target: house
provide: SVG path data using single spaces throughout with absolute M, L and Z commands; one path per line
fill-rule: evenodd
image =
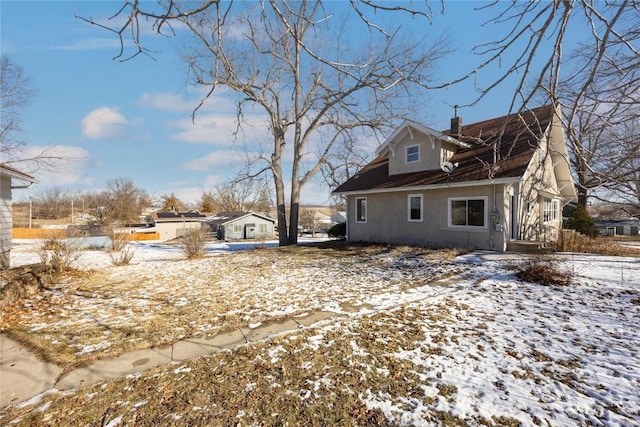
M 197 211 L 179 212 L 170 211 L 172 212 L 154 212 L 144 217 L 148 228 L 144 231 L 156 231 L 160 237 L 160 240 L 165 241 L 174 239 L 180 237 L 189 232 L 195 230 L 200 230 L 202 227 L 202 221 L 206 216 Z
M 0 163 L 0 259 L 0 268 L 10 268 L 10 253 L 12 245 L 12 190 L 17 189 L 25 189 L 30 187 L 38 181 L 35 178 L 12 167 L 4 163 Z
M 346 223 L 347 219 L 347 215 L 346 211 L 338 211 L 331 215 L 331 221 L 332 225 L 343 223 Z
M 347 240 L 361 241 L 421 245 L 433 247 L 454 247 L 503 251 L 516 247 L 518 242 L 548 242 L 557 238 L 562 225 L 562 205 L 577 198 L 568 160 L 567 150 L 559 109 L 550 105 L 523 112 L 463 126 L 460 117 L 454 117 L 448 130 L 441 132 L 407 120 L 377 150 L 377 157 L 335 190 L 334 194 L 345 196 L 347 200 Z
M 266 239 L 273 238 L 275 233 L 275 220 L 265 215 L 252 212 L 224 212 L 205 218 L 204 221 L 210 228 L 211 232 L 215 234 L 219 240 L 261 239 Z
M 599 234 L 603 235 L 612 236 L 620 235 L 637 236 L 639 235 L 640 224 L 640 220 L 634 219 L 630 219 L 626 220 L 595 220 Z

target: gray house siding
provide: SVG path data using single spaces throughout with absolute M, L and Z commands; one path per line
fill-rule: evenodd
M 274 235 L 274 225 L 275 221 L 255 214 L 246 214 L 236 218 L 230 219 L 222 219 L 209 222 L 212 229 L 210 231 L 217 235 L 218 239 L 225 240 L 259 239 L 272 238 Z
M 0 175 L 0 221 L 0 268 L 8 268 L 10 264 L 10 253 L 12 242 L 12 202 L 11 177 L 3 174 L 4 175 Z
M 457 247 L 461 248 L 505 250 L 509 226 L 508 221 L 508 212 L 504 212 L 505 185 L 495 185 L 498 210 L 498 216 L 492 215 L 494 208 L 494 187 L 490 185 L 481 186 L 413 191 L 403 191 L 349 195 L 347 203 L 348 214 L 348 240 L 354 241 L 377 242 L 395 244 L 404 244 L 435 247 Z M 450 225 L 450 204 L 456 200 L 482 200 L 484 205 L 483 226 L 473 227 Z M 422 196 L 422 220 L 409 220 L 409 195 L 414 196 Z M 367 215 L 366 222 L 357 222 L 356 217 L 356 202 L 357 198 L 367 198 Z

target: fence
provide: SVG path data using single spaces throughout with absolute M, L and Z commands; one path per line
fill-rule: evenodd
M 16 239 L 43 239 L 62 238 L 66 238 L 66 230 L 62 229 L 29 228 L 12 228 L 12 237 Z M 118 236 L 124 239 L 124 240 L 137 241 L 160 240 L 160 235 L 156 232 L 151 233 L 124 233 Z

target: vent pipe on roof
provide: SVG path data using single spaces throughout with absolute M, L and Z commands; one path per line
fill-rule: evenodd
M 453 135 L 460 135 L 462 126 L 462 120 L 458 115 L 458 110 L 459 106 L 458 105 L 454 105 L 454 116 L 451 120 L 450 125 L 450 130 Z

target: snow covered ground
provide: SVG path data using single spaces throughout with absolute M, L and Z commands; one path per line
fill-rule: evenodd
M 307 394 L 295 389 L 292 394 L 308 402 L 336 392 L 346 380 L 328 370 L 339 341 L 344 340 L 352 351 L 348 365 L 361 376 L 362 389 L 352 390 L 368 409 L 381 411 L 387 420 L 400 425 L 438 425 L 442 421 L 433 414 L 448 414 L 470 425 L 482 424 L 484 420 L 518 420 L 521 425 L 582 426 L 640 426 L 640 259 L 582 254 L 554 254 L 557 266 L 575 281 L 571 286 L 555 287 L 517 281 L 513 266 L 525 260 L 525 256 L 473 253 L 456 258 L 455 264 L 441 263 L 444 268 L 466 271 L 444 285 L 434 286 L 420 281 L 438 266 L 407 253 L 389 252 L 357 260 L 346 257 L 332 265 L 291 265 L 288 271 L 279 264 L 270 277 L 260 276 L 241 290 L 247 294 L 262 293 L 274 302 L 255 308 L 248 320 L 278 314 L 298 312 L 306 307 L 339 312 L 350 317 L 319 326 L 307 333 L 277 339 L 258 356 L 274 365 L 284 364 L 277 350 L 287 343 L 295 343 L 296 351 L 314 353 L 302 366 L 314 387 Z M 85 268 L 131 273 L 151 279 L 161 268 L 165 278 L 195 273 L 188 268 L 202 268 L 204 263 L 162 262 L 184 258 L 179 248 L 158 244 L 137 243 L 132 267 L 114 267 L 104 252 L 86 252 L 79 262 Z M 187 369 L 168 368 L 156 377 L 176 375 L 183 381 L 198 377 L 201 366 L 195 363 Z M 124 422 L 142 411 L 136 405 L 136 386 L 126 388 L 132 393 L 130 413 L 125 398 L 117 419 Z M 240 407 L 234 416 L 243 425 L 260 424 L 264 414 Z M 12 251 L 13 265 L 37 262 L 27 244 Z M 208 249 L 211 257 L 241 248 L 240 244 L 212 244 Z M 264 373 L 246 373 L 248 388 L 255 389 Z M 394 392 L 394 387 L 379 386 L 384 381 L 405 383 L 404 392 Z M 162 406 L 162 402 L 149 396 L 143 406 Z M 363 308 L 356 312 L 341 310 L 345 303 Z M 171 416 L 186 422 L 185 412 L 175 412 Z M 196 420 L 206 420 L 202 406 Z M 264 401 L 276 398 L 262 390 Z M 197 400 L 198 387 L 189 399 Z M 250 253 L 238 255 L 246 262 Z M 402 365 L 400 377 L 393 370 Z M 242 377 L 232 379 L 241 385 Z

